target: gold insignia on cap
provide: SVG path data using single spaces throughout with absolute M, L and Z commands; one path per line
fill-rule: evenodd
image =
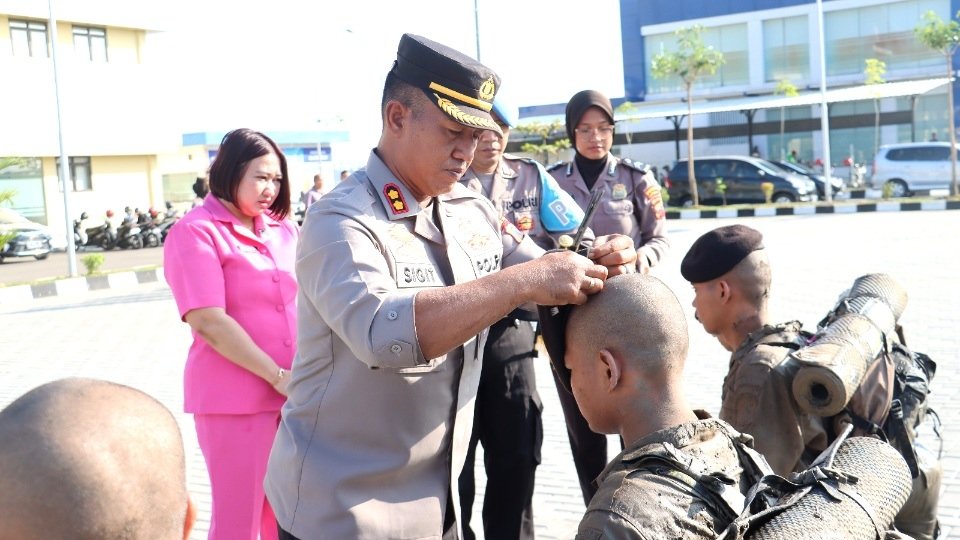
M 459 108 L 456 104 L 445 98 L 435 95 L 437 98 L 437 104 L 439 108 L 449 116 L 453 118 L 459 122 L 469 126 L 480 128 L 489 129 L 499 133 L 501 129 L 491 119 L 479 117 L 465 112 Z
M 492 76 L 483 82 L 478 91 L 480 98 L 487 101 L 493 101 L 496 91 L 495 83 Z
M 429 88 L 434 91 L 467 104 L 488 112 L 492 109 L 492 103 L 485 102 L 461 93 L 434 82 L 430 82 Z M 486 101 L 491 101 L 493 98 L 493 93 L 491 93 L 490 98 Z M 490 81 L 491 85 L 492 88 L 492 81 Z

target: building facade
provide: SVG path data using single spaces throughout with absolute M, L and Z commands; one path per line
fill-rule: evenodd
M 162 81 L 146 60 L 146 36 L 157 29 L 136 6 L 112 2 L 58 3 L 56 28 L 50 28 L 46 1 L 20 1 L 0 2 L 0 68 L 4 81 L 0 88 L 0 190 L 13 190 L 12 207 L 30 219 L 49 225 L 54 231 L 67 231 L 59 173 L 60 140 L 52 49 L 56 42 L 63 147 L 68 159 L 71 220 L 84 211 L 101 216 L 108 208 L 118 212 L 125 206 L 145 208 L 163 203 L 163 189 L 157 156 L 179 150 L 179 132 L 164 116 Z
M 723 0 L 711 3 L 694 0 L 620 0 L 625 96 L 612 96 L 615 107 L 629 101 L 639 107 L 674 103 L 678 112 L 631 122 L 629 111 L 618 109 L 617 153 L 658 166 L 687 155 L 686 144 L 675 141 L 686 137 L 685 92 L 678 77 L 658 80 L 651 72 L 652 59 L 659 53 L 676 49 L 676 30 L 700 25 L 705 44 L 723 53 L 724 61 L 715 75 L 702 77 L 693 86 L 693 104 L 719 104 L 751 96 L 762 97 L 774 94 L 780 81 L 790 81 L 801 93 L 818 91 L 820 83 L 819 33 L 817 3 L 809 0 Z M 928 10 L 948 21 L 960 10 L 960 0 L 826 0 L 822 3 L 824 15 L 825 68 L 828 89 L 864 85 L 866 59 L 877 59 L 886 63 L 886 82 L 946 78 L 946 58 L 926 48 L 916 39 L 915 30 Z M 861 163 L 871 163 L 879 139 L 880 144 L 949 138 L 946 84 L 926 93 L 832 103 L 829 107 L 831 160 L 836 167 L 849 158 Z M 814 163 L 821 158 L 820 107 L 816 105 L 737 110 L 694 114 L 695 154 L 706 155 L 760 153 L 764 158 L 779 159 L 795 150 L 802 161 Z M 562 104 L 522 108 L 522 117 L 562 115 Z M 960 85 L 954 82 L 955 95 L 960 95 Z

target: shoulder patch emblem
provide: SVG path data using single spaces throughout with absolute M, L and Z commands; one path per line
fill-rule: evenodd
M 517 228 L 521 231 L 526 232 L 532 229 L 534 224 L 533 219 L 530 215 L 522 215 L 517 220 Z
M 615 200 L 621 200 L 626 198 L 627 194 L 627 190 L 625 184 L 617 183 L 612 188 L 611 197 Z
M 662 200 L 661 189 L 657 184 L 646 188 L 644 192 L 644 195 L 648 203 L 654 212 L 657 220 L 665 219 L 665 211 Z
M 523 233 L 515 226 L 505 218 L 501 216 L 500 223 L 501 233 L 505 234 L 509 236 L 518 243 L 522 242 L 523 237 Z
M 383 189 L 383 193 L 389 202 L 391 211 L 395 215 L 405 214 L 409 209 L 401 190 L 395 183 L 387 183 Z

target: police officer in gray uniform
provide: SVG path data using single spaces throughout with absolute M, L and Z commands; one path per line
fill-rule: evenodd
M 638 254 L 637 270 L 644 273 L 660 262 L 669 248 L 666 232 L 665 212 L 661 197 L 660 186 L 646 168 L 627 159 L 619 159 L 611 154 L 614 134 L 614 115 L 612 105 L 607 97 L 595 90 L 584 90 L 574 95 L 566 106 L 566 131 L 576 150 L 575 159 L 568 163 L 559 163 L 548 170 L 583 209 L 588 204 L 594 191 L 602 191 L 600 205 L 591 222 L 592 229 L 598 235 L 617 233 L 631 236 Z M 560 381 L 555 379 L 566 422 L 572 451 L 585 503 L 589 502 L 596 490 L 593 482 L 607 463 L 606 437 L 590 431 L 570 393 L 564 390 Z
M 585 301 L 587 294 L 600 291 L 605 277 L 636 261 L 628 237 L 599 238 L 588 259 L 569 252 L 547 254 L 513 226 L 502 220 L 488 201 L 457 183 L 469 166 L 482 130 L 500 131 L 489 115 L 499 79 L 493 71 L 461 53 L 421 37 L 404 34 L 384 87 L 381 139 L 365 166 L 307 210 L 297 255 L 298 299 L 298 345 L 286 402 L 266 473 L 265 490 L 277 517 L 281 538 L 458 538 L 459 496 L 451 482 L 459 477 L 470 436 L 486 328 L 523 303 L 562 304 Z
M 487 483 L 483 506 L 483 535 L 490 539 L 534 538 L 532 507 L 536 468 L 539 463 L 542 440 L 541 400 L 536 388 L 534 361 L 536 356 L 534 328 L 530 321 L 536 314 L 518 308 L 491 327 L 485 350 L 476 403 L 473 435 L 459 484 L 465 540 L 476 538 L 469 525 L 475 496 L 474 459 L 477 444 L 482 442 Z M 518 110 L 506 100 L 501 91 L 493 102 L 494 119 L 501 128 L 502 135 L 489 130 L 483 132 L 470 168 L 459 182 L 491 200 L 501 216 L 546 250 L 556 247 L 559 234 L 574 233 L 583 218 L 583 212 L 537 161 L 504 153 L 510 130 L 518 120 Z

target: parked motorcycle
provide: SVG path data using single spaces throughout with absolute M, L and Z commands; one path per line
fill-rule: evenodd
M 141 229 L 134 220 L 126 220 L 117 228 L 116 243 L 117 247 L 124 249 L 139 249 L 143 247 L 143 239 L 141 235 Z
M 112 250 L 117 244 L 117 233 L 108 219 L 112 216 L 112 212 L 108 211 L 104 223 L 93 227 L 85 227 L 84 223 L 89 217 L 87 213 L 83 212 L 80 219 L 73 222 L 74 228 L 74 236 L 75 244 L 78 249 L 82 249 L 92 247 L 97 247 L 107 250 Z M 84 227 L 84 232 L 86 236 L 86 242 L 82 242 L 81 227 Z

